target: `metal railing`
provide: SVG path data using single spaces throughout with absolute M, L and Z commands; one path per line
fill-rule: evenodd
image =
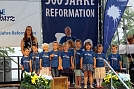
M 16 81 L 14 82 L 18 81 L 19 82 L 21 78 L 20 73 L 21 75 L 20 69 L 21 71 L 20 65 L 20 61 L 22 56 L 6 56 L 4 57 L 0 57 L 0 72 L 2 76 L 1 77 L 3 80 L 0 81 L 0 83 L 12 82 Z M 19 74 L 16 74 L 16 78 L 18 79 L 14 80 L 13 79 L 12 75 L 14 71 L 17 71 L 15 72 Z M 7 78 L 10 76 L 11 78 L 11 80 Z
M 112 71 L 118 78 L 122 83 L 125 87 L 126 89 L 130 89 L 126 84 L 125 82 L 124 84 L 124 82 L 118 75 L 114 70 L 105 59 L 103 59 L 104 61 Z M 116 89 L 113 87 L 112 78 L 112 74 L 111 76 L 111 89 Z

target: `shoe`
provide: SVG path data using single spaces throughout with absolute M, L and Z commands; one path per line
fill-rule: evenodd
M 103 88 L 103 86 L 100 86 L 100 88 Z
M 87 88 L 87 85 L 84 85 L 84 88 Z
M 78 88 L 78 85 L 75 85 L 75 88 Z
M 81 88 L 81 85 L 79 85 L 79 88 Z
M 98 86 L 96 86 L 96 88 L 101 88 Z
M 90 85 L 90 88 L 94 88 L 93 85 Z

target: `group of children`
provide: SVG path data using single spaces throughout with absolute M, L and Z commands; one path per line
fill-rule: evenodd
M 96 80 L 97 86 L 97 88 L 101 88 L 103 87 L 101 84 L 106 75 L 105 65 L 106 67 L 106 65 L 104 61 L 102 60 L 105 59 L 106 61 L 106 57 L 104 53 L 102 53 L 103 49 L 103 46 L 100 44 L 97 45 L 94 52 L 92 49 L 92 46 L 90 42 L 86 42 L 84 45 L 84 48 L 82 48 L 82 44 L 81 40 L 77 39 L 75 42 L 75 44 L 73 41 L 69 40 L 65 43 L 63 45 L 59 45 L 58 42 L 54 41 L 52 47 L 53 45 L 53 49 L 50 53 L 49 50 L 49 45 L 46 43 L 45 42 L 42 46 L 43 51 L 40 54 L 38 51 L 37 45 L 33 45 L 32 48 L 33 52 L 30 53 L 27 47 L 24 50 L 24 54 L 21 60 L 21 63 L 22 71 L 31 72 L 35 71 L 38 74 L 44 74 L 49 75 L 55 77 L 60 77 L 60 75 L 69 77 L 68 78 L 68 85 L 70 85 L 71 76 L 75 71 L 75 87 L 80 88 L 81 88 L 82 75 L 82 71 L 84 71 L 84 88 L 87 88 L 88 77 L 89 79 L 91 88 L 94 88 L 92 84 L 93 82 L 93 75 Z M 112 45 L 112 52 L 108 57 L 109 64 L 110 64 L 115 71 L 122 69 L 121 59 L 119 54 L 117 52 L 117 47 L 116 45 Z

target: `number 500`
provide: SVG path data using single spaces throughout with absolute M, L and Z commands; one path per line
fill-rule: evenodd
M 58 5 L 60 5 L 62 4 L 62 0 L 47 0 L 49 1 L 45 2 L 45 4 L 51 4 L 51 2 L 54 6 L 57 2 Z

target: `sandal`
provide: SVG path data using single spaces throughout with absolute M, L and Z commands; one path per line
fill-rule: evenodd
M 101 88 L 98 86 L 96 86 L 96 88 Z
M 103 88 L 103 86 L 100 86 L 100 88 Z

